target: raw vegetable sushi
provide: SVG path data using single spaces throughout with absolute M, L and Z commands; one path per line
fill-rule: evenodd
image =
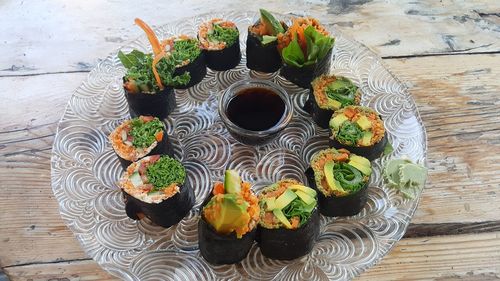
M 165 228 L 173 225 L 179 222 L 190 210 L 194 204 L 194 193 L 190 186 L 187 178 L 185 169 L 180 162 L 168 156 L 152 155 L 131 164 L 126 170 L 120 180 L 119 185 L 123 192 L 125 199 L 125 209 L 127 214 L 131 219 L 138 220 L 146 217 L 154 223 Z
M 387 139 L 385 135 L 385 130 L 383 122 L 379 115 L 372 109 L 368 107 L 356 106 L 348 106 L 334 113 L 329 123 L 330 131 L 330 137 L 329 142 L 331 147 L 340 148 L 344 148 L 356 154 L 367 158 L 371 161 L 379 157 L 382 153 L 387 143 Z
M 212 193 L 203 205 L 198 226 L 198 230 L 199 246 L 201 254 L 209 263 L 217 265 L 237 263 L 246 257 L 252 245 L 255 238 L 260 211 L 257 197 L 253 193 L 250 188 L 250 183 L 241 181 L 237 171 L 228 169 L 225 173 L 224 183 L 220 182 L 216 182 Z
M 123 79 L 123 84 L 125 92 L 125 96 L 128 102 L 131 116 L 134 117 L 141 115 L 151 115 L 162 119 L 166 117 L 174 110 L 176 103 L 173 87 L 177 87 L 187 85 L 190 81 L 190 75 L 187 71 L 181 74 L 176 74 L 176 64 L 172 58 L 171 54 L 165 50 L 165 44 L 161 44 L 152 29 L 140 19 L 135 19 L 135 23 L 141 27 L 145 32 L 151 45 L 153 50 L 153 54 L 146 54 L 138 50 L 134 50 L 127 54 L 120 51 L 117 56 L 127 71 Z
M 319 234 L 320 220 L 317 205 L 317 192 L 314 190 L 293 179 L 284 179 L 267 187 L 259 194 L 260 216 L 258 235 L 258 241 L 260 249 L 263 255 L 272 259 L 289 260 L 297 258 L 307 254 L 311 251 Z
M 355 85 L 348 79 L 343 77 L 331 75 L 322 75 L 313 80 L 308 102 L 309 111 L 317 125 L 325 129 L 329 128 L 329 122 L 333 113 L 343 107 L 351 105 L 359 105 L 361 98 L 361 92 L 356 85 Z
M 246 47 L 247 67 L 253 70 L 268 73 L 277 71 L 281 66 L 281 58 L 277 48 L 277 35 L 286 31 L 286 25 L 282 22 L 280 22 L 274 18 L 274 16 L 264 9 L 260 9 L 260 19 L 253 25 L 248 28 L 248 33 Z
M 198 37 L 202 49 L 205 54 L 207 65 L 211 70 L 222 71 L 231 69 L 238 65 L 241 59 L 241 55 L 239 37 L 239 32 L 236 26 L 233 22 L 224 20 L 219 18 L 215 18 L 200 25 L 198 33 Z
M 185 89 L 193 86 L 199 83 L 206 75 L 206 63 L 204 54 L 200 48 L 198 40 L 182 34 L 181 36 L 173 37 L 167 39 L 162 42 L 165 46 L 166 51 L 170 52 L 171 58 L 174 62 L 176 67 L 174 75 L 181 75 L 185 72 L 190 73 L 190 80 L 188 84 L 174 87 L 180 89 Z
M 148 116 L 141 116 L 125 121 L 116 128 L 109 136 L 109 140 L 124 169 L 134 162 L 148 155 L 165 154 L 173 157 L 173 151 L 169 139 L 165 130 L 165 124 L 156 117 Z
M 337 150 L 333 148 L 329 148 L 318 152 L 314 154 L 311 160 L 311 167 L 305 172 L 310 186 L 314 188 L 318 191 L 318 198 L 320 211 L 323 215 L 332 217 L 341 216 L 350 216 L 358 214 L 363 208 L 366 203 L 368 183 L 372 172 L 371 164 L 369 160 L 365 158 L 351 153 L 344 149 Z
M 308 17 L 303 17 L 294 19 L 292 24 L 284 34 L 278 34 L 278 49 L 283 60 L 283 65 L 280 71 L 280 75 L 297 85 L 303 88 L 309 88 L 311 83 L 314 78 L 329 71 L 334 42 L 334 38 L 330 37 L 328 32 L 316 19 Z

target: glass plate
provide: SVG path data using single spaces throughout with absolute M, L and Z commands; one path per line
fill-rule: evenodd
M 167 24 L 155 30 L 160 38 L 181 34 L 195 35 L 198 24 L 214 17 L 221 17 L 235 22 L 239 28 L 243 59 L 236 68 L 223 72 L 208 71 L 206 78 L 199 84 L 187 90 L 176 90 L 177 108 L 166 120 L 169 134 L 175 146 L 175 155 L 185 165 L 196 195 L 196 204 L 190 213 L 176 225 L 166 229 L 154 225 L 147 221 L 134 221 L 126 217 L 122 195 L 116 183 L 123 171 L 107 139 L 108 134 L 129 115 L 121 80 L 125 71 L 114 53 L 99 63 L 73 95 L 59 124 L 53 148 L 51 166 L 52 189 L 58 201 L 61 215 L 88 255 L 109 272 L 125 280 L 150 280 L 167 279 L 190 280 L 235 279 L 269 280 L 306 280 L 351 279 L 379 261 L 403 235 L 418 204 L 418 200 L 406 200 L 396 191 L 383 184 L 381 169 L 390 158 L 406 155 L 415 161 L 425 164 L 427 146 L 425 130 L 414 102 L 406 87 L 386 69 L 377 56 L 365 47 L 334 29 L 329 29 L 336 38 L 331 73 L 343 75 L 353 80 L 363 92 L 362 104 L 374 108 L 384 118 L 388 139 L 395 149 L 392 153 L 373 162 L 374 172 L 370 182 L 368 204 L 357 216 L 343 218 L 322 217 L 320 237 L 311 253 L 299 259 L 284 262 L 264 258 L 255 243 L 247 258 L 237 265 L 212 266 L 203 259 L 198 251 L 197 226 L 199 207 L 203 199 L 210 191 L 215 180 L 222 180 L 224 169 L 231 168 L 240 170 L 244 180 L 252 182 L 256 192 L 266 185 L 284 177 L 291 177 L 306 183 L 304 172 L 312 154 L 328 145 L 327 131 L 318 128 L 302 108 L 307 96 L 307 91 L 296 87 L 275 73 L 266 75 L 246 69 L 244 52 L 248 26 L 258 18 L 256 13 L 232 13 L 207 14 Z M 269 144 L 258 148 L 237 143 L 227 132 L 220 120 L 216 109 L 218 95 L 233 82 L 250 77 L 271 80 L 285 88 L 292 98 L 295 112 L 293 119 L 282 135 Z M 143 36 L 121 49 L 126 52 L 136 49 L 151 51 L 147 38 Z M 282 14 L 281 19 L 289 21 L 290 17 Z

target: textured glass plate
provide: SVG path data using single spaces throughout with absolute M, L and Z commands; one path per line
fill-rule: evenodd
M 244 57 L 235 69 L 224 72 L 209 71 L 205 79 L 191 89 L 176 91 L 177 107 L 174 113 L 166 119 L 169 135 L 175 146 L 175 155 L 185 165 L 196 195 L 196 206 L 180 223 L 167 229 L 153 225 L 147 221 L 133 221 L 126 216 L 122 196 L 116 183 L 123 171 L 107 139 L 107 135 L 121 122 L 129 116 L 121 81 L 124 71 L 115 52 L 97 65 L 71 98 L 59 124 L 52 155 L 52 186 L 62 217 L 78 239 L 88 255 L 98 262 L 104 269 L 121 278 L 128 280 L 163 280 L 168 279 L 191 280 L 238 279 L 267 280 L 306 280 L 351 279 L 379 261 L 403 235 L 419 201 L 406 200 L 396 191 L 385 187 L 380 170 L 388 159 L 405 155 L 420 163 L 425 163 L 426 151 L 426 134 L 414 102 L 404 85 L 387 70 L 376 55 L 365 47 L 335 30 L 330 30 L 336 38 L 331 72 L 351 78 L 363 91 L 362 104 L 375 108 L 383 117 L 390 141 L 395 149 L 392 153 L 373 162 L 374 172 L 370 183 L 368 204 L 357 216 L 335 219 L 322 217 L 320 237 L 311 253 L 303 258 L 287 262 L 271 260 L 262 256 L 257 245 L 253 246 L 247 258 L 237 265 L 213 266 L 204 261 L 198 250 L 197 229 L 199 206 L 204 198 L 210 191 L 215 180 L 221 180 L 226 168 L 240 169 L 244 180 L 252 182 L 256 192 L 266 185 L 286 176 L 306 182 L 304 172 L 312 154 L 328 146 L 327 131 L 318 128 L 301 108 L 307 98 L 307 91 L 296 87 L 276 74 L 264 75 L 247 70 Z M 258 148 L 239 144 L 229 135 L 220 120 L 216 110 L 217 98 L 223 90 L 234 82 L 248 77 L 272 80 L 285 88 L 292 98 L 295 111 L 293 119 L 282 135 L 269 144 Z M 200 23 L 213 17 L 221 17 L 234 21 L 239 28 L 243 55 L 248 26 L 257 19 L 256 13 L 226 13 L 205 15 L 168 24 L 156 30 L 159 37 L 163 38 L 178 34 L 194 35 L 197 27 Z M 144 51 L 151 50 L 144 36 L 121 49 L 126 52 L 134 48 Z M 286 15 L 281 19 L 290 20 Z

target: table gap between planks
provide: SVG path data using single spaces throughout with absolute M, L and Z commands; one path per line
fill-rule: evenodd
M 338 28 L 375 51 L 394 74 L 408 85 L 419 109 L 428 133 L 428 154 L 429 178 L 418 208 L 405 236 L 379 264 L 361 275 L 357 280 L 500 280 L 500 161 L 500 21 L 500 1 L 372 1 L 368 0 L 350 1 L 341 0 L 321 1 L 269 1 L 257 0 L 245 4 L 247 11 L 255 11 L 262 6 L 274 12 L 298 14 L 306 12 L 320 19 L 323 23 Z M 57 124 L 71 95 L 99 59 L 142 34 L 133 23 L 133 18 L 138 17 L 157 25 L 197 14 L 221 10 L 240 10 L 241 2 L 224 0 L 165 2 L 144 1 L 140 8 L 133 7 L 125 1 L 109 1 L 71 3 L 40 1 L 29 2 L 4 1 L 0 7 L 0 23 L 5 27 L 1 35 L 0 82 L 4 89 L 0 123 L 0 264 L 0 281 L 6 275 L 12 280 L 115 280 L 86 255 L 60 217 L 50 184 L 50 157 Z

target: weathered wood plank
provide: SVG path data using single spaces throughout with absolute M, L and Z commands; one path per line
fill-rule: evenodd
M 443 281 L 460 280 L 500 280 L 500 232 L 471 235 L 462 235 L 425 238 L 409 238 L 401 240 L 393 250 L 376 266 L 363 273 L 355 280 L 439 280 Z M 6 273 L 10 276 L 12 281 L 21 280 L 46 280 L 52 278 L 58 278 L 58 280 L 118 280 L 107 274 L 93 261 L 75 261 L 46 264 L 18 266 L 5 268 Z
M 143 1 L 140 9 L 121 1 L 107 1 L 92 2 L 94 3 L 35 1 L 6 1 L 2 5 L 2 13 L 9 16 L 0 17 L 0 24 L 7 27 L 0 35 L 0 43 L 4 51 L 0 61 L 0 75 L 21 75 L 39 73 L 89 70 L 101 58 L 142 34 L 140 29 L 133 25 L 133 19 L 138 16 L 155 25 L 160 25 L 179 19 L 202 13 L 226 10 L 238 10 L 255 11 L 259 8 L 264 7 L 272 11 L 283 13 L 301 13 L 305 11 L 317 17 L 326 24 L 336 25 L 340 29 L 373 49 L 382 56 L 398 56 L 466 52 L 500 52 L 500 26 L 497 12 L 500 8 L 498 1 L 462 1 L 456 0 L 434 1 L 372 1 L 368 0 L 356 1 L 267 1 L 263 0 L 247 1 L 243 7 L 240 3 L 229 0 L 214 0 L 202 1 L 188 0 L 180 2 L 172 1 Z M 31 20 L 36 15 L 37 21 Z
M 413 220 L 414 223 L 497 221 L 500 210 L 500 199 L 498 195 L 500 183 L 500 144 L 498 138 L 500 131 L 500 111 L 498 105 L 500 101 L 500 86 L 496 77 L 500 76 L 500 55 L 495 55 L 472 56 L 432 57 L 392 60 L 384 60 L 396 76 L 410 84 L 412 93 L 417 103 L 428 134 L 429 144 L 428 156 L 429 162 L 429 179 L 418 210 Z
M 500 232 L 487 233 L 470 235 L 458 235 L 454 236 L 411 238 L 401 240 L 393 250 L 377 265 L 361 275 L 357 280 L 447 280 L 500 280 Z

